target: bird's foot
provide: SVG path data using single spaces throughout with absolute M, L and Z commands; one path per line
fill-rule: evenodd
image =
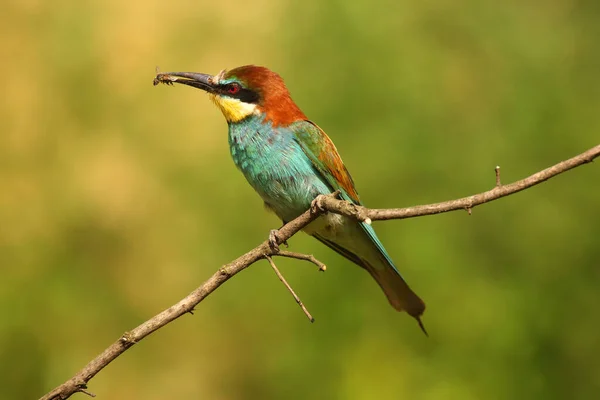
M 323 204 L 325 196 L 326 195 L 318 195 L 311 203 L 310 210 L 312 214 L 318 213 L 322 213 L 326 212 L 326 210 Z
M 287 241 L 280 241 L 279 237 L 278 236 L 278 230 L 274 229 L 270 231 L 268 240 L 270 248 L 275 252 L 279 252 L 280 249 L 279 246 L 280 243 L 284 245 L 285 245 L 286 248 L 289 247 Z
M 310 212 L 313 214 L 317 213 L 322 214 L 328 212 L 328 210 L 325 204 L 328 197 L 335 199 L 340 199 L 340 194 L 341 194 L 340 190 L 337 190 L 332 193 L 328 195 L 321 194 L 314 198 L 312 202 L 311 201 Z

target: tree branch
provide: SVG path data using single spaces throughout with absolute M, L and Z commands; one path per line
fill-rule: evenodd
M 274 256 L 278 256 L 290 258 L 293 258 L 310 262 L 316 265 L 319 271 L 326 271 L 326 265 L 317 259 L 312 255 L 305 254 L 288 251 L 281 250 L 273 255 Z
M 292 295 L 297 304 L 298 304 L 311 323 L 314 322 L 314 319 L 310 313 L 295 292 L 291 287 L 283 276 L 270 256 L 265 256 L 265 257 L 280 280 L 285 286 Z
M 335 194 L 319 196 L 315 202 L 315 206 L 279 229 L 275 236 L 278 244 L 285 242 L 324 212 L 332 212 L 348 216 L 368 223 L 372 220 L 402 219 L 435 214 L 458 210 L 466 210 L 470 212 L 474 207 L 518 192 L 543 182 L 557 175 L 584 164 L 591 162 L 600 155 L 600 144 L 585 152 L 514 183 L 504 185 L 500 184 L 499 166 L 496 170 L 496 180 L 494 188 L 488 191 L 459 199 L 434 204 L 394 209 L 370 209 L 352 204 L 335 198 Z M 223 266 L 205 282 L 182 300 L 130 331 L 125 333 L 73 377 L 44 396 L 39 400 L 66 399 L 78 391 L 91 395 L 87 390 L 87 383 L 100 371 L 129 348 L 150 334 L 183 315 L 189 312 L 210 294 L 236 274 L 263 258 L 274 256 L 282 256 L 302 259 L 314 263 L 324 270 L 324 265 L 306 255 L 280 251 L 269 244 L 268 239 L 257 247 L 228 264 Z
M 488 191 L 470 196 L 444 202 L 426 205 L 420 205 L 412 207 L 392 209 L 370 209 L 327 197 L 320 199 L 319 206 L 328 211 L 352 217 L 361 221 L 403 219 L 448 212 L 462 209 L 470 212 L 474 207 L 518 192 L 543 182 L 557 175 L 584 164 L 591 162 L 600 155 L 600 144 L 583 153 L 545 169 L 519 181 L 505 185 L 500 185 L 499 167 L 496 167 L 496 186 Z

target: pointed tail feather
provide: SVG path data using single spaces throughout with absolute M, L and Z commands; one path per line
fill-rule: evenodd
M 426 308 L 425 304 L 421 298 L 413 292 L 396 270 L 387 264 L 384 268 L 376 268 L 365 260 L 361 260 L 361 266 L 367 270 L 376 281 L 382 289 L 391 305 L 398 311 L 405 311 L 411 316 L 416 319 L 420 327 L 427 336 L 427 333 L 420 319 Z

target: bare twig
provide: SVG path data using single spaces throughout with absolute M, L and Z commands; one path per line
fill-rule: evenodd
M 295 292 L 283 276 L 270 256 L 265 255 L 265 259 L 269 262 L 271 266 L 282 283 L 283 283 L 294 298 L 296 302 L 300 307 L 311 323 L 314 322 L 314 319 Z
M 496 187 L 500 187 L 501 185 L 500 170 L 500 166 L 496 166 L 495 169 L 496 183 Z
M 331 212 L 349 216 L 363 221 L 367 218 L 375 220 L 403 219 L 443 213 L 458 210 L 468 210 L 480 205 L 518 192 L 541 183 L 557 175 L 584 164 L 592 162 L 596 157 L 600 156 L 600 144 L 583 153 L 516 182 L 496 187 L 488 191 L 459 199 L 438 203 L 404 208 L 390 209 L 369 209 L 325 196 L 320 203 L 321 207 Z
M 496 186 L 491 190 L 471 196 L 440 203 L 395 209 L 369 209 L 336 199 L 337 194 L 319 196 L 311 208 L 278 230 L 276 237 L 278 244 L 285 242 L 324 212 L 333 212 L 345 215 L 362 221 L 400 219 L 436 214 L 458 210 L 470 210 L 475 206 L 501 198 L 531 187 L 578 166 L 591 162 L 600 155 L 600 144 L 583 153 L 516 182 L 506 185 Z M 276 256 L 267 239 L 257 247 L 228 264 L 223 266 L 199 287 L 179 302 L 165 310 L 128 332 L 112 344 L 70 379 L 42 397 L 41 400 L 59 399 L 63 400 L 84 389 L 89 381 L 112 361 L 136 343 L 172 321 L 189 312 L 210 294 L 233 276 L 266 256 Z
M 319 269 L 319 271 L 326 271 L 326 265 L 317 259 L 312 255 L 287 251 L 281 250 L 271 256 L 280 256 L 289 258 L 293 258 L 310 262 L 316 265 Z
M 80 392 L 85 394 L 92 398 L 96 397 L 96 395 L 84 389 L 85 388 L 80 388 L 79 391 Z

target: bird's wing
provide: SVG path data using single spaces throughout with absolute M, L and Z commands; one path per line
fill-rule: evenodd
M 324 131 L 311 121 L 305 120 L 294 123 L 291 127 L 296 135 L 296 139 L 304 152 L 329 186 L 335 190 L 340 190 L 344 199 L 351 201 L 356 204 L 360 204 L 359 196 L 355 188 L 353 180 L 341 159 L 334 144 Z
M 421 328 L 425 332 L 419 316 L 425 311 L 425 304 L 408 286 L 397 269 L 371 226 L 364 222 L 360 222 L 357 240 L 366 242 L 373 252 L 369 251 L 370 256 L 358 254 L 336 242 L 331 240 L 317 232 L 312 234 L 316 238 L 343 256 L 367 270 L 379 284 L 387 296 L 391 304 L 398 310 L 405 310 L 418 321 Z M 361 204 L 352 179 L 341 159 L 335 146 L 323 130 L 310 121 L 299 121 L 289 127 L 294 131 L 296 140 L 317 171 L 330 188 L 341 191 L 341 197 L 356 204 Z

